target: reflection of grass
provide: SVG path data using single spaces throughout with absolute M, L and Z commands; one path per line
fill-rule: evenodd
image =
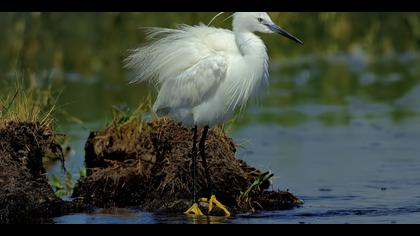
M 20 122 L 24 122 L 39 123 L 44 126 L 51 126 L 54 120 L 52 113 L 55 108 L 56 100 L 51 97 L 51 88 L 43 89 L 35 86 L 29 87 L 25 87 L 18 79 L 14 86 L 9 87 L 9 93 L 0 96 L 0 121 L 3 122 L 13 121 Z
M 349 65 L 342 63 L 344 64 L 334 64 L 331 66 L 326 67 L 325 73 L 323 73 L 319 79 L 320 93 L 320 97 L 322 102 L 326 104 L 346 104 L 346 96 L 350 95 L 354 87 L 355 82 L 357 78 L 350 70 Z
M 294 111 L 289 111 L 278 114 L 280 113 L 267 112 L 263 112 L 256 114 L 244 114 L 236 118 L 234 124 L 238 127 L 244 126 L 250 123 L 254 122 L 266 124 L 274 123 L 275 124 L 279 124 L 283 126 L 290 127 L 296 126 L 306 122 L 309 118 L 305 113 Z
M 339 112 L 325 112 L 315 117 L 325 125 L 329 126 L 340 125 L 347 125 L 350 123 L 351 119 L 351 115 L 347 110 L 343 110 Z
M 371 100 L 383 102 L 391 102 L 403 96 L 414 87 L 419 83 L 415 80 L 417 79 L 412 77 L 407 77 L 399 81 L 392 82 L 388 82 L 380 81 L 367 86 L 360 91 L 363 95 L 368 96 Z
M 363 117 L 364 119 L 368 120 L 372 120 L 380 118 L 383 118 L 384 116 L 384 114 L 380 113 L 370 112 L 368 112 L 364 114 Z
M 406 108 L 394 108 L 388 112 L 378 113 L 370 112 L 365 114 L 363 117 L 368 120 L 372 120 L 376 119 L 385 118 L 383 117 L 389 118 L 395 123 L 399 123 L 404 121 L 407 119 L 416 117 L 420 114 L 418 112 L 410 110 Z
M 406 119 L 410 118 L 415 117 L 418 115 L 416 112 L 409 110 L 405 108 L 397 108 L 393 110 L 392 109 L 389 114 L 392 120 L 396 123 L 398 123 Z
M 282 124 L 282 125 L 290 127 L 291 126 L 296 126 L 305 122 L 309 119 L 308 118 L 306 114 L 301 112 L 292 111 L 278 115 L 277 119 L 278 123 Z
M 245 113 L 241 113 L 234 116 L 232 120 L 228 122 L 228 129 L 224 128 L 227 134 L 228 133 L 238 128 L 243 127 L 250 123 L 252 123 L 253 119 L 253 115 L 248 114 L 250 113 L 243 112 Z

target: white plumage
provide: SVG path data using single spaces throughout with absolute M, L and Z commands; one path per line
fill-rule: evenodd
M 234 112 L 236 108 L 241 107 L 251 98 L 259 94 L 264 85 L 268 83 L 268 57 L 264 43 L 254 32 L 272 33 L 276 32 L 300 43 L 302 42 L 273 23 L 267 13 L 260 12 L 242 13 L 233 14 L 233 31 L 208 26 L 201 24 L 196 26 L 182 25 L 176 29 L 158 28 L 147 28 L 147 44 L 133 51 L 131 55 L 126 59 L 126 66 L 135 70 L 136 78 L 133 82 L 151 81 L 159 88 L 158 96 L 153 106 L 153 111 L 161 115 L 169 115 L 187 127 L 197 127 L 211 126 L 225 122 Z

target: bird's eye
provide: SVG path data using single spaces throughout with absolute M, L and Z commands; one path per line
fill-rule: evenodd
M 263 21 L 264 20 L 260 17 L 258 17 L 257 19 L 261 24 Z

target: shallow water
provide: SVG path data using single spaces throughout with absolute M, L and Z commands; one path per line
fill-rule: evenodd
M 290 210 L 242 215 L 227 219 L 217 217 L 196 219 L 180 215 L 158 215 L 133 209 L 99 209 L 91 214 L 75 214 L 54 218 L 56 223 L 272 223 L 420 223 L 420 130 L 420 71 L 417 67 L 420 58 L 418 54 L 402 54 L 387 58 L 372 58 L 357 50 L 349 54 L 336 54 L 319 57 L 306 56 L 293 61 L 272 62 L 271 86 L 258 105 L 249 106 L 234 124 L 229 134 L 243 147 L 239 149 L 237 157 L 262 170 L 271 170 L 275 175 L 272 181 L 272 188 L 288 190 L 304 200 L 304 206 Z M 128 87 L 124 81 L 113 83 L 100 80 L 89 80 L 73 75 L 61 82 L 65 87 L 59 103 L 65 104 L 63 109 L 83 120 L 83 125 L 60 118 L 60 130 L 68 134 L 72 150 L 66 162 L 66 168 L 72 172 L 74 181 L 79 178 L 79 172 L 83 167 L 84 144 L 90 129 L 100 129 L 111 117 L 110 106 L 115 105 L 134 107 L 147 93 L 147 87 Z M 49 176 L 63 174 L 58 163 L 49 172 Z

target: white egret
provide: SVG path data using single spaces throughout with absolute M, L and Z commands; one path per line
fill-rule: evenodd
M 278 33 L 298 43 L 303 44 L 300 40 L 275 24 L 266 12 L 238 12 L 233 14 L 233 30 L 212 27 L 202 24 L 193 26 L 181 25 L 176 29 L 160 28 L 148 28 L 147 33 L 148 43 L 137 49 L 133 50 L 126 60 L 126 66 L 134 70 L 137 78 L 132 82 L 150 81 L 160 89 L 152 110 L 159 115 L 168 115 L 187 127 L 191 127 L 193 132 L 192 160 L 193 164 L 193 206 L 185 212 L 202 216 L 197 204 L 196 193 L 196 158 L 197 128 L 204 128 L 199 145 L 199 150 L 205 171 L 208 188 L 211 196 L 209 202 L 209 214 L 212 209 L 213 202 L 224 211 L 226 215 L 230 215 L 229 211 L 217 200 L 212 191 L 212 187 L 205 155 L 205 142 L 209 127 L 225 122 L 232 116 L 237 107 L 242 107 L 251 98 L 259 94 L 268 80 L 268 57 L 265 44 L 254 32 L 269 33 Z

